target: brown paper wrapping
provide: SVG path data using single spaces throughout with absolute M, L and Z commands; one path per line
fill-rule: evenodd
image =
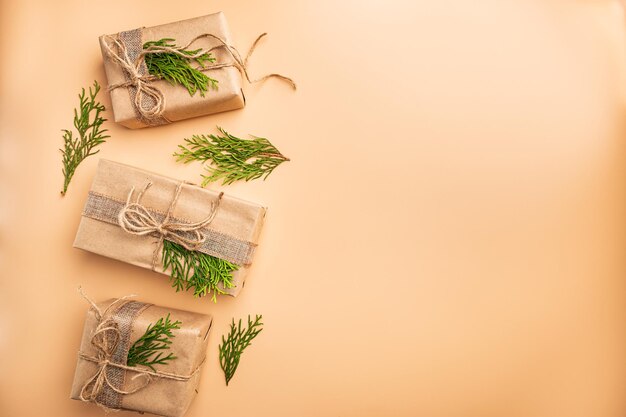
M 165 109 L 163 116 L 171 122 L 240 108 L 244 107 L 245 101 L 242 89 L 242 78 L 238 69 L 233 66 L 208 71 L 207 75 L 219 81 L 217 90 L 209 89 L 202 98 L 198 91 L 194 96 L 190 96 L 186 88 L 179 85 L 172 85 L 164 80 L 153 81 L 153 85 L 162 91 L 166 100 Z M 231 37 L 224 14 L 220 12 L 214 14 L 147 28 L 142 28 L 142 44 L 147 41 L 155 41 L 164 38 L 174 38 L 176 45 L 183 46 L 200 34 L 209 33 L 219 37 L 232 45 Z M 119 123 L 129 128 L 137 128 L 146 127 L 145 123 L 138 118 L 127 86 L 110 90 L 111 99 L 115 122 Z M 127 81 L 121 67 L 103 49 L 104 35 L 99 38 L 102 51 L 106 75 L 110 86 Z M 222 47 L 211 51 L 218 63 L 231 62 L 232 58 Z M 199 40 L 192 45 L 193 49 L 201 48 L 205 50 L 217 45 L 216 40 L 205 38 Z
M 139 236 L 127 233 L 119 225 L 101 221 L 85 216 L 83 212 L 74 243 L 74 247 L 149 269 L 153 267 L 153 256 L 159 238 L 151 235 Z M 112 161 L 101 159 L 90 191 L 125 202 L 132 187 L 140 191 L 146 184 L 151 181 L 152 185 L 142 198 L 142 204 L 157 211 L 167 212 L 180 181 Z M 260 205 L 224 195 L 216 215 L 207 228 L 221 233 L 235 239 L 256 245 L 267 209 Z M 198 221 L 204 218 L 210 213 L 211 203 L 218 198 L 219 193 L 190 184 L 184 183 L 177 202 L 172 212 L 174 217 L 191 221 Z M 224 290 L 229 294 L 235 296 L 241 291 L 249 265 L 240 265 L 239 269 L 233 272 L 234 287 Z M 170 274 L 162 268 L 162 258 L 159 250 L 155 272 Z
M 204 361 L 207 348 L 208 336 L 212 321 L 211 316 L 150 305 L 133 320 L 130 336 L 130 345 L 142 336 L 149 325 L 169 313 L 172 321 L 182 321 L 181 328 L 175 331 L 170 350 L 177 358 L 164 365 L 154 366 L 159 371 L 182 375 L 191 375 Z M 184 415 L 196 393 L 200 377 L 199 370 L 188 381 L 180 381 L 157 378 L 152 378 L 150 383 L 142 389 L 134 393 L 121 396 L 121 409 L 146 412 L 168 417 L 179 417 Z M 98 365 L 79 356 L 71 392 L 71 399 L 80 400 L 81 390 L 85 384 L 97 371 Z M 94 357 L 98 354 L 91 342 L 92 334 L 98 323 L 96 312 L 91 307 L 87 314 L 79 352 Z M 126 370 L 125 380 L 121 390 L 129 391 L 133 385 L 131 378 L 138 373 Z M 97 304 L 99 309 L 104 310 L 116 300 L 111 300 Z

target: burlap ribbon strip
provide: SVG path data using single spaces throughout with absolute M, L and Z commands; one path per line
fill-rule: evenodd
M 237 265 L 244 266 L 251 264 L 256 244 L 248 241 L 244 241 L 208 228 L 217 213 L 222 194 L 212 203 L 211 212 L 206 218 L 198 222 L 191 222 L 173 217 L 172 213 L 180 194 L 183 183 L 179 183 L 166 214 L 145 206 L 141 202 L 141 198 L 151 184 L 149 182 L 144 189 L 138 193 L 137 198 L 133 201 L 134 188 L 131 189 L 125 202 L 100 194 L 90 191 L 83 213 L 84 216 L 120 226 L 128 233 L 140 236 L 151 235 L 158 238 L 157 246 L 153 253 L 152 266 L 154 270 L 157 266 L 158 256 L 164 239 L 181 245 L 190 250 L 198 251 L 228 261 Z
M 200 34 L 183 47 L 170 47 L 153 45 L 145 49 L 143 48 L 142 29 L 137 29 L 130 31 L 120 32 L 116 38 L 108 35 L 104 37 L 104 49 L 108 55 L 123 68 L 126 82 L 109 85 L 109 91 L 119 88 L 128 88 L 137 117 L 144 123 L 151 126 L 171 123 L 163 114 L 166 106 L 166 99 L 161 90 L 154 85 L 154 81 L 160 80 L 160 78 L 149 74 L 144 59 L 147 54 L 171 53 L 190 59 L 197 58 L 216 49 L 221 48 L 226 50 L 232 61 L 197 67 L 201 71 L 210 71 L 228 67 L 236 67 L 249 83 L 257 83 L 273 77 L 278 78 L 290 84 L 295 91 L 297 85 L 291 78 L 274 73 L 252 80 L 248 73 L 248 61 L 259 41 L 268 33 L 263 33 L 256 39 L 245 58 L 242 57 L 238 50 L 219 37 L 209 33 Z M 205 50 L 201 50 L 193 55 L 183 54 L 193 43 L 204 38 L 209 38 L 217 42 L 217 45 Z
M 79 398 L 86 402 L 93 402 L 108 410 L 121 409 L 123 396 L 135 393 L 149 385 L 153 378 L 161 378 L 179 381 L 188 381 L 201 369 L 204 359 L 189 376 L 151 370 L 146 368 L 132 367 L 126 365 L 127 358 L 130 347 L 130 338 L 133 322 L 143 311 L 151 305 L 127 299 L 133 296 L 127 296 L 116 300 L 106 308 L 102 310 L 79 289 L 79 292 L 89 303 L 96 313 L 97 325 L 92 333 L 90 342 L 95 348 L 97 353 L 94 357 L 79 351 L 79 358 L 97 364 L 97 370 L 94 375 L 85 382 L 80 392 Z M 132 383 L 130 388 L 124 389 L 128 370 L 136 374 L 130 379 Z

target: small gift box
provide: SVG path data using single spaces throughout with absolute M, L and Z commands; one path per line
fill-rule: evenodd
M 95 403 L 106 409 L 116 410 L 120 409 L 151 413 L 169 417 L 179 417 L 184 415 L 197 391 L 202 366 L 205 360 L 209 332 L 212 321 L 210 316 L 180 310 L 170 309 L 125 298 L 96 304 L 90 301 L 92 305 L 87 314 L 71 394 L 72 399 Z
M 251 83 L 270 77 L 278 77 L 295 86 L 292 80 L 277 74 L 271 74 L 253 82 L 248 76 L 247 61 L 258 41 L 264 34 L 258 38 L 245 58 L 233 47 L 227 23 L 222 12 L 163 25 L 126 31 L 113 35 L 104 35 L 99 38 L 111 99 L 115 121 L 129 128 L 136 128 L 160 125 L 175 121 L 244 107 L 245 101 L 242 89 L 242 74 Z
M 224 293 L 236 296 L 242 288 L 248 268 L 251 263 L 267 209 L 258 204 L 248 202 L 187 183 L 107 160 L 100 160 L 82 215 L 74 243 L 75 247 L 169 275 L 175 290 L 193 290 L 196 296 L 212 295 L 214 300 L 216 295 Z

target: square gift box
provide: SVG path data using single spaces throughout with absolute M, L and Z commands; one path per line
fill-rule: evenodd
M 95 403 L 107 409 L 119 409 L 150 413 L 168 417 L 179 417 L 183 416 L 197 392 L 201 369 L 205 361 L 209 332 L 213 319 L 207 315 L 161 307 L 125 298 L 93 304 L 87 313 L 71 393 L 72 399 Z M 162 364 L 156 364 L 151 367 L 140 365 L 129 366 L 127 359 L 131 346 L 142 337 L 148 328 L 166 317 L 173 323 L 179 321 L 178 328 L 171 329 L 170 343 L 167 350 L 162 350 L 164 356 L 170 353 L 175 357 Z

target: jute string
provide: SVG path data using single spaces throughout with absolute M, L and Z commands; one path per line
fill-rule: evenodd
M 91 306 L 94 310 L 98 324 L 92 333 L 90 342 L 96 349 L 96 356 L 91 356 L 79 351 L 79 358 L 97 364 L 98 368 L 95 374 L 85 382 L 80 392 L 79 398 L 86 402 L 95 402 L 100 406 L 110 411 L 110 407 L 96 400 L 106 386 L 120 395 L 127 395 L 135 393 L 148 386 L 153 378 L 160 378 L 179 381 L 187 381 L 200 371 L 205 359 L 188 375 L 182 375 L 158 371 L 152 371 L 148 369 L 130 366 L 112 361 L 111 358 L 122 336 L 115 320 L 115 313 L 110 312 L 134 295 L 125 296 L 115 300 L 102 311 L 79 287 L 78 292 Z M 110 366 L 127 371 L 132 371 L 136 373 L 130 381 L 141 380 L 134 387 L 124 390 L 112 383 L 107 376 L 107 370 Z
M 190 59 L 194 59 L 219 48 L 224 48 L 232 58 L 233 62 L 218 63 L 197 68 L 201 71 L 209 71 L 227 67 L 236 67 L 249 83 L 258 83 L 270 78 L 278 78 L 290 84 L 295 91 L 297 84 L 290 78 L 276 73 L 272 73 L 256 79 L 251 79 L 248 72 L 248 61 L 258 43 L 268 33 L 264 33 L 257 37 L 244 59 L 237 49 L 218 36 L 208 33 L 204 33 L 193 38 L 189 43 L 182 47 L 173 47 L 153 45 L 144 49 L 134 60 L 130 58 L 125 43 L 110 35 L 105 35 L 103 44 L 106 53 L 124 69 L 130 79 L 125 82 L 114 84 L 108 87 L 109 91 L 123 87 L 134 87 L 136 91 L 134 105 L 141 115 L 148 120 L 160 117 L 165 110 L 166 100 L 163 92 L 151 83 L 161 78 L 156 76 L 142 73 L 141 68 L 147 54 L 170 53 Z M 195 42 L 203 38 L 211 38 L 219 44 L 207 50 L 201 50 L 191 55 L 182 52 L 188 48 Z M 154 104 L 146 109 L 143 105 L 144 96 L 149 96 Z M 120 52 L 115 52 L 113 46 Z
M 139 192 L 135 201 L 131 202 L 135 189 L 131 188 L 124 206 L 118 216 L 118 222 L 121 228 L 128 233 L 140 236 L 154 234 L 158 236 L 157 245 L 153 253 L 152 270 L 155 270 L 158 264 L 158 256 L 165 239 L 178 244 L 189 250 L 193 251 L 203 244 L 207 237 L 206 233 L 203 229 L 212 222 L 217 213 L 223 194 L 221 192 L 217 199 L 211 203 L 210 213 L 205 219 L 194 223 L 185 223 L 172 220 L 172 213 L 177 203 L 184 183 L 179 183 L 164 218 L 161 222 L 140 202 L 143 196 L 152 183 L 148 182 L 143 190 Z

